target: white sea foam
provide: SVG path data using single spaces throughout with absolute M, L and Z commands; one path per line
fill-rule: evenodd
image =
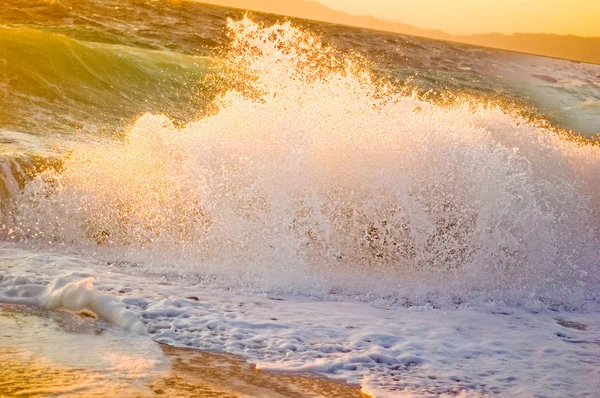
M 230 24 L 231 47 L 226 66 L 237 80 L 215 103 L 213 113 L 179 129 L 162 115 L 144 115 L 132 125 L 123 141 L 74 149 L 59 171 L 48 171 L 29 183 L 16 200 L 14 236 L 46 242 L 109 248 L 113 256 L 143 263 L 152 259 L 154 272 L 209 274 L 259 288 L 277 286 L 312 293 L 332 290 L 383 296 L 473 295 L 520 300 L 531 296 L 572 305 L 597 293 L 600 192 L 600 147 L 567 140 L 492 107 L 468 104 L 448 109 L 393 93 L 388 86 L 373 82 L 361 59 L 344 57 L 306 33 L 287 24 L 263 28 L 247 19 Z
M 577 311 L 549 310 L 542 305 L 525 308 L 491 301 L 477 305 L 462 303 L 450 308 L 437 309 L 429 305 L 405 307 L 378 300 L 368 303 L 332 296 L 330 300 L 319 300 L 295 295 L 248 295 L 191 283 L 185 280 L 160 280 L 131 268 L 112 266 L 81 256 L 61 255 L 0 242 L 0 267 L 11 268 L 12 275 L 28 275 L 28 281 L 56 277 L 57 272 L 77 281 L 86 275 L 94 275 L 98 291 L 120 297 L 122 303 L 139 316 L 150 334 L 156 341 L 173 345 L 239 354 L 263 370 L 316 373 L 325 376 L 360 384 L 365 392 L 381 397 L 411 396 L 438 397 L 447 394 L 469 397 L 484 396 L 530 396 L 565 397 L 593 396 L 600 388 L 600 307 L 591 301 L 586 308 Z M 120 356 L 124 368 L 129 359 Z
M 135 332 L 145 334 L 146 329 L 135 314 L 125 308 L 125 305 L 113 296 L 99 293 L 93 285 L 93 278 L 87 278 L 73 281 L 60 277 L 54 280 L 46 286 L 42 284 L 32 282 L 28 278 L 21 276 L 12 277 L 7 276 L 0 279 L 0 302 L 5 303 L 30 305 L 48 309 L 54 309 L 63 308 L 75 311 L 89 310 L 95 314 L 101 319 Z

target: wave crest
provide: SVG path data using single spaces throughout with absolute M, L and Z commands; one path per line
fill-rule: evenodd
M 591 295 L 598 277 L 598 230 L 600 147 L 571 141 L 490 107 L 467 105 L 445 108 L 392 92 L 388 86 L 374 82 L 360 57 L 344 56 L 289 23 L 264 28 L 246 19 L 228 24 L 232 44 L 226 59 L 228 70 L 237 74 L 231 87 L 214 102 L 214 113 L 178 129 L 166 116 L 146 114 L 133 123 L 122 142 L 81 147 L 70 154 L 59 171 L 47 171 L 28 184 L 18 198 L 15 214 L 21 237 L 41 237 L 45 241 L 117 248 L 135 256 L 146 252 L 175 262 L 182 272 L 205 269 L 252 283 L 328 290 L 334 288 L 365 294 L 404 294 L 417 286 L 426 286 L 425 291 L 455 290 L 484 292 L 494 297 L 541 296 L 561 300 L 578 294 Z

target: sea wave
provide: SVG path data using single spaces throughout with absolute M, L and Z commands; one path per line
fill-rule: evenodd
M 159 109 L 175 118 L 190 118 L 203 107 L 202 96 L 197 96 L 203 76 L 214 72 L 211 61 L 207 58 L 165 51 L 157 51 L 118 45 L 78 41 L 63 35 L 24 27 L 0 27 L 0 126 L 21 131 L 47 135 L 47 130 L 73 132 L 83 128 L 93 129 L 99 126 L 114 128 L 135 115 L 151 109 Z
M 79 145 L 60 165 L 36 176 L 11 202 L 12 226 L 3 232 L 10 239 L 109 251 L 111 256 L 135 261 L 156 272 L 215 275 L 225 280 L 265 288 L 296 289 L 303 292 L 338 292 L 376 296 L 424 297 L 433 294 L 445 297 L 482 295 L 487 299 L 537 298 L 570 305 L 598 294 L 600 182 L 600 147 L 592 143 L 565 138 L 491 106 L 470 102 L 449 107 L 430 104 L 412 96 L 400 95 L 385 84 L 374 82 L 365 61 L 357 56 L 344 56 L 308 33 L 287 23 L 263 27 L 246 18 L 228 25 L 231 44 L 226 60 L 232 83 L 211 105 L 211 114 L 179 128 L 168 116 L 147 114 L 136 120 L 119 142 Z

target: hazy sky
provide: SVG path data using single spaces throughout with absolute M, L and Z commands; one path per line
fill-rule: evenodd
M 372 15 L 395 21 L 407 23 L 421 28 L 440 29 L 449 33 L 486 33 L 493 32 L 508 33 L 519 32 L 542 33 L 573 34 L 583 36 L 600 36 L 600 0 L 316 0 L 334 9 L 357 15 Z

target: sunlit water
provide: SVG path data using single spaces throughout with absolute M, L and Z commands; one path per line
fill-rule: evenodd
M 321 378 L 261 372 L 237 357 L 198 352 L 157 345 L 146 336 L 132 335 L 112 326 L 87 317 L 64 311 L 48 312 L 20 306 L 0 306 L 0 381 L 0 396 L 55 397 L 67 397 L 207 397 L 266 396 L 273 397 L 306 397 L 310 396 L 329 397 L 362 397 L 358 387 L 330 381 Z
M 197 4 L 122 3 L 77 1 L 68 6 L 58 2 L 37 6 L 27 1 L 1 5 L 0 50 L 0 188 L 5 274 L 35 279 L 6 279 L 5 300 L 19 301 L 14 291 L 37 292 L 58 276 L 105 278 L 98 289 L 117 296 L 137 294 L 125 301 L 158 342 L 239 353 L 274 370 L 307 370 L 370 385 L 370 391 L 417 391 L 434 396 L 455 383 L 456 391 L 523 394 L 526 383 L 506 377 L 479 383 L 446 373 L 444 359 L 434 367 L 422 345 L 400 348 L 399 329 L 383 315 L 375 317 L 388 337 L 346 337 L 354 323 L 369 325 L 363 317 L 311 335 L 301 300 L 348 301 L 369 316 L 363 304 L 403 313 L 405 307 L 460 312 L 456 319 L 471 319 L 470 308 L 480 308 L 482 320 L 505 306 L 530 311 L 577 311 L 593 335 L 599 290 L 600 148 L 594 135 L 600 131 L 600 66 L 570 62 L 304 21 L 280 22 L 271 15 L 244 17 L 238 11 Z M 242 306 L 222 307 L 223 294 L 285 297 L 286 303 L 272 308 L 276 315 L 298 304 L 297 320 L 264 319 L 260 311 L 246 320 Z M 203 301 L 232 314 L 206 322 L 199 304 L 188 303 L 197 286 L 218 290 Z M 436 313 L 423 317 L 423 332 L 461 341 L 465 337 L 433 332 L 440 326 Z M 398 376 L 400 366 L 427 368 L 438 376 Z M 324 337 L 359 339 L 311 352 Z M 118 278 L 104 267 L 132 277 L 129 287 L 109 288 Z M 535 327 L 556 327 L 555 316 L 538 315 Z M 254 331 L 276 328 L 295 331 L 270 338 Z M 475 354 L 464 354 L 465 361 L 481 355 L 498 342 L 487 340 Z M 540 340 L 540 353 L 548 350 L 559 331 Z M 495 356 L 529 355 L 519 344 L 511 354 L 499 349 Z M 596 340 L 582 340 L 597 364 Z M 571 377 L 587 366 L 571 361 Z M 101 265 L 77 272 L 92 260 Z M 527 391 L 549 393 L 546 385 Z M 175 288 L 163 293 L 158 282 Z M 493 379 L 494 370 L 478 377 Z M 594 387 L 583 383 L 580 394 Z M 579 358 L 579 345 L 569 355 Z

